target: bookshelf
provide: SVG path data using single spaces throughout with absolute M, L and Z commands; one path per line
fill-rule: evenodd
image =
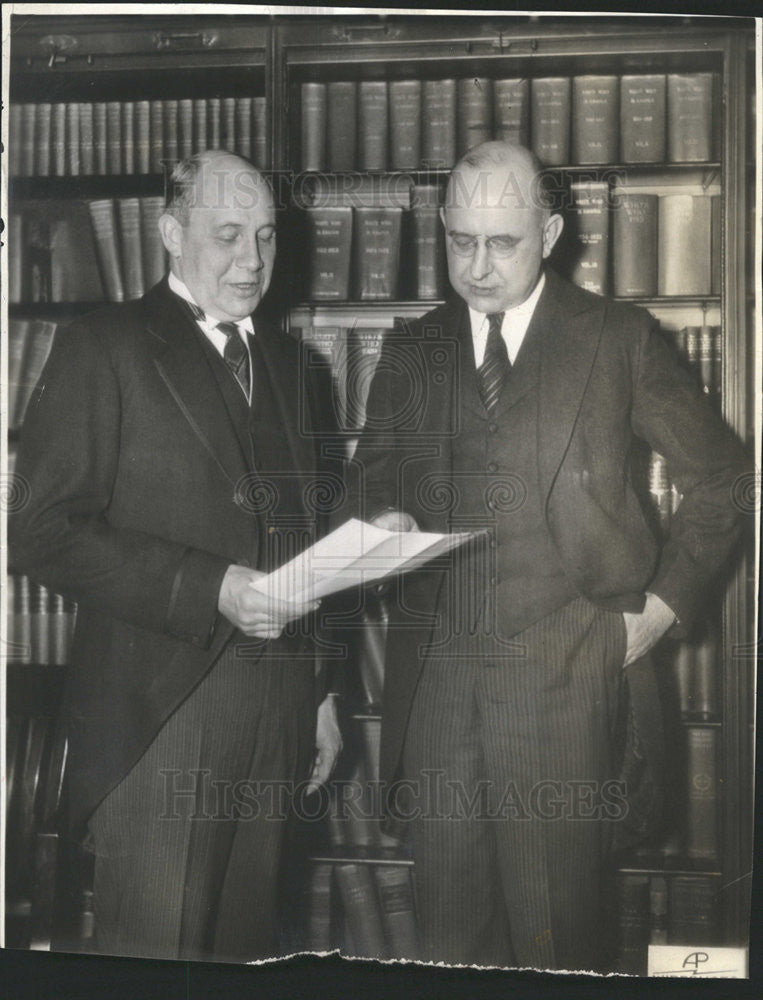
M 427 298 L 415 295 L 411 261 L 404 252 L 392 296 L 360 301 L 354 268 L 345 295 L 329 300 L 309 299 L 305 279 L 311 273 L 304 237 L 304 193 L 312 191 L 318 174 L 340 187 L 349 180 L 367 191 L 445 187 L 449 167 L 426 165 L 421 155 L 399 167 L 390 151 L 367 170 L 359 158 L 339 170 L 305 170 L 304 102 L 331 84 L 360 84 L 393 85 L 442 81 L 485 81 L 495 102 L 497 81 L 534 80 L 712 74 L 714 126 L 701 159 L 681 158 L 667 148 L 655 162 L 627 162 L 619 146 L 602 162 L 571 163 L 573 143 L 566 161 L 548 167 L 552 189 L 567 198 L 572 185 L 604 183 L 608 200 L 621 188 L 662 199 L 679 194 L 717 199 L 720 239 L 712 242 L 719 273 L 700 291 L 619 296 L 652 312 L 673 338 L 688 328 L 715 328 L 721 350 L 714 371 L 716 393 L 724 418 L 748 444 L 753 439 L 752 346 L 751 190 L 754 137 L 749 116 L 752 35 L 722 19 L 630 22 L 555 18 L 299 17 L 37 16 L 13 32 L 11 55 L 11 158 L 24 149 L 24 122 L 14 106 L 119 104 L 121 151 L 103 172 L 80 154 L 76 173 L 68 149 L 58 163 L 53 145 L 42 176 L 35 147 L 28 170 L 11 170 L 9 193 L 10 218 L 35 206 L 87 206 L 88 202 L 160 198 L 165 183 L 158 161 L 210 141 L 215 102 L 259 99 L 265 113 L 249 119 L 249 153 L 272 177 L 280 198 L 291 202 L 282 216 L 279 239 L 290 273 L 278 267 L 270 300 L 290 335 L 320 342 L 331 354 L 341 382 L 359 333 L 369 375 L 385 332 L 399 319 L 417 318 L 444 300 L 446 285 Z M 677 762 L 671 786 L 682 799 L 686 793 L 685 761 L 690 734 L 710 732 L 715 756 L 717 841 L 712 857 L 689 857 L 682 847 L 653 844 L 618 860 L 617 878 L 642 901 L 628 918 L 640 930 L 628 958 L 640 963 L 649 929 L 649 891 L 698 880 L 698 898 L 709 899 L 708 879 L 713 888 L 714 941 L 732 944 L 746 941 L 749 916 L 753 755 L 754 657 L 745 655 L 752 642 L 754 567 L 749 557 L 741 559 L 716 601 L 715 658 L 705 665 L 715 681 L 710 709 L 696 710 L 676 686 L 676 658 L 688 654 L 686 645 L 663 643 L 665 722 Z M 346 914 L 371 891 L 367 879 L 353 896 L 352 874 L 361 866 L 375 876 L 381 866 L 410 873 L 412 862 L 406 848 L 348 835 L 342 844 L 314 832 L 306 850 L 316 895 L 302 900 L 322 940 L 355 954 L 379 941 L 377 925 L 354 937 Z M 8 306 L 11 323 L 64 325 L 99 303 L 86 299 L 33 301 L 22 293 Z M 379 725 L 366 691 L 360 686 L 350 698 L 343 777 L 352 781 L 352 767 L 365 758 L 369 730 Z M 16 663 L 8 676 L 19 705 L 28 676 L 32 696 L 66 668 Z M 137 108 L 148 109 L 148 152 L 137 154 Z M 649 491 L 649 455 L 643 457 L 644 491 L 658 524 L 660 497 Z M 345 398 L 343 411 L 350 451 L 363 409 L 349 414 Z M 613 233 L 603 265 L 610 294 L 614 285 Z M 159 103 L 179 117 L 163 117 L 158 135 L 150 112 Z M 233 132 L 227 135 L 220 102 L 220 142 L 237 143 L 235 106 Z M 132 146 L 121 131 L 130 105 L 135 115 Z M 406 915 L 412 912 L 413 894 L 397 885 Z M 15 243 L 18 261 L 28 262 L 29 246 Z M 552 262 L 567 267 L 562 246 Z M 374 883 L 376 915 L 383 888 Z M 323 915 L 313 912 L 316 897 L 322 899 Z M 410 208 L 403 208 L 403 226 L 410 225 Z M 10 456 L 18 435 L 11 427 Z M 532 140 L 532 106 L 526 111 Z M 369 653 L 356 649 L 356 663 Z M 117 242 L 117 258 L 128 256 Z M 499 118 L 490 117 L 491 135 Z

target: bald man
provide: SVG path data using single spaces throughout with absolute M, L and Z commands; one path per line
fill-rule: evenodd
M 423 570 L 403 578 L 390 622 L 382 720 L 382 778 L 392 783 L 388 807 L 412 819 L 417 897 L 425 959 L 458 963 L 576 969 L 602 968 L 607 961 L 608 919 L 605 902 L 607 850 L 617 829 L 633 829 L 633 789 L 620 782 L 618 718 L 626 681 L 640 718 L 656 717 L 649 650 L 677 620 L 686 629 L 739 531 L 729 489 L 744 465 L 743 453 L 665 346 L 648 312 L 590 294 L 561 279 L 547 264 L 564 222 L 551 210 L 538 179 L 538 162 L 524 148 L 492 141 L 470 151 L 453 170 L 442 215 L 453 298 L 387 341 L 369 397 L 367 424 L 355 456 L 362 487 L 356 497 L 359 511 L 380 526 L 405 530 L 482 532 L 446 569 Z M 629 454 L 637 436 L 664 456 L 684 499 L 663 544 L 648 529 L 630 480 Z
M 170 261 L 170 275 L 139 300 L 105 308 L 78 321 L 57 337 L 23 430 L 17 469 L 30 485 L 30 503 L 10 524 L 13 565 L 79 604 L 64 710 L 69 747 L 69 800 L 72 828 L 95 851 L 95 924 L 98 951 L 117 955 L 245 960 L 277 954 L 278 869 L 293 789 L 306 795 L 328 777 L 340 744 L 332 698 L 316 673 L 313 636 L 317 606 L 266 599 L 251 585 L 321 533 L 323 513 L 308 504 L 318 482 L 337 493 L 337 472 L 320 464 L 320 441 L 332 431 L 329 389 L 312 365 L 303 365 L 298 345 L 253 315 L 271 281 L 276 245 L 276 214 L 270 187 L 248 161 L 212 150 L 177 165 L 159 227 Z

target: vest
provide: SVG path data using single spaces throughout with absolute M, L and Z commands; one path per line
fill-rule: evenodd
M 497 405 L 490 414 L 485 410 L 478 393 L 478 381 L 472 349 L 464 351 L 460 432 L 453 442 L 452 475 L 459 497 L 458 515 L 464 527 L 487 529 L 479 543 L 471 544 L 456 562 L 457 586 L 450 591 L 461 593 L 459 614 L 465 613 L 471 627 L 509 637 L 577 597 L 577 592 L 564 571 L 544 518 L 544 499 L 539 488 L 537 462 L 537 433 L 540 350 L 539 334 L 529 329 Z

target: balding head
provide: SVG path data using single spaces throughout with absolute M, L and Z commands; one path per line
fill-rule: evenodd
M 238 320 L 250 314 L 259 303 L 270 283 L 275 255 L 275 205 L 269 184 L 248 160 L 225 151 L 210 150 L 179 162 L 170 179 L 166 211 L 159 222 L 162 237 L 169 254 L 171 271 L 183 281 L 199 306 L 208 314 L 219 320 Z
M 530 151 L 518 145 L 500 141 L 483 143 L 469 151 L 456 165 L 449 180 L 442 217 L 447 233 L 446 243 L 450 280 L 454 288 L 474 310 L 488 313 L 501 312 L 520 304 L 531 294 L 540 276 L 543 259 L 549 255 L 561 231 L 561 216 L 551 214 L 550 201 L 543 187 L 540 163 Z

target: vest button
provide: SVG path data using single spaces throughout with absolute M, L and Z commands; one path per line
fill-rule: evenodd
M 487 464 L 487 471 L 490 473 L 494 473 L 498 471 L 498 466 L 496 462 L 492 461 Z
M 489 422 L 487 427 L 489 434 L 495 434 L 498 429 L 498 425 L 494 422 Z

